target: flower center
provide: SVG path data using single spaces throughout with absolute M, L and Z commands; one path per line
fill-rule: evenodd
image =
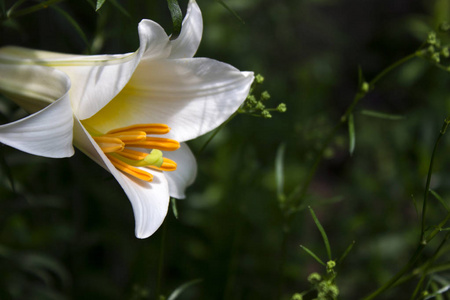
M 145 167 L 161 171 L 172 171 L 176 170 L 177 166 L 176 162 L 164 157 L 162 151 L 176 151 L 180 146 L 179 142 L 171 139 L 148 136 L 151 135 L 159 135 L 168 133 L 170 129 L 166 124 L 137 124 L 111 130 L 105 134 L 99 133 L 91 128 L 87 128 L 88 131 L 114 166 L 119 170 L 132 176 L 145 181 L 152 181 L 153 177 L 150 173 L 139 167 Z M 135 150 L 140 148 L 145 149 L 151 149 L 150 153 L 143 151 Z

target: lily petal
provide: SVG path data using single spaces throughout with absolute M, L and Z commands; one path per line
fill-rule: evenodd
M 179 199 L 185 199 L 185 189 L 193 183 L 195 179 L 197 172 L 197 165 L 196 160 L 192 152 L 189 147 L 185 143 L 181 143 L 179 149 L 175 151 L 170 152 L 168 151 L 164 152 L 164 157 L 174 160 L 177 164 L 177 170 L 169 172 L 164 172 L 169 185 L 169 190 L 170 196 Z
M 64 73 L 47 67 L 37 66 L 17 66 L 0 64 L 0 89 L 18 103 L 22 102 L 30 111 L 41 110 L 23 119 L 0 126 L 0 142 L 25 152 L 36 155 L 53 158 L 70 157 L 74 152 L 72 145 L 73 131 L 73 118 L 68 91 L 70 87 L 70 81 Z M 30 105 L 32 99 L 37 99 L 37 105 Z
M 195 138 L 217 127 L 230 117 L 244 101 L 249 91 L 253 78 L 253 72 L 241 72 L 230 65 L 207 58 L 192 58 L 188 59 L 162 60 L 156 61 L 142 61 L 128 83 L 118 96 L 93 117 L 83 122 L 101 132 L 106 132 L 113 128 L 122 127 L 138 123 L 164 123 L 173 129 L 166 136 L 181 142 Z
M 196 53 L 200 43 L 202 36 L 203 26 L 202 15 L 200 9 L 195 1 L 196 0 L 191 0 L 189 3 L 185 18 L 184 19 L 182 25 L 182 29 L 179 36 L 175 40 L 171 41 L 172 49 L 169 58 L 192 58 Z
M 167 213 L 169 201 L 169 193 L 167 180 L 162 172 L 156 171 L 149 171 L 153 176 L 153 182 L 146 182 L 130 177 L 116 169 L 81 124 L 77 118 L 74 127 L 74 142 L 76 146 L 92 159 L 109 171 L 119 183 L 127 195 L 132 205 L 136 224 L 135 231 L 136 237 L 141 238 L 146 238 L 153 234 L 161 225 Z
M 72 100 L 72 106 L 75 113 L 81 119 L 88 118 L 96 113 L 102 108 L 115 96 L 116 96 L 129 80 L 142 57 L 149 59 L 159 59 L 167 57 L 170 53 L 170 44 L 169 39 L 163 28 L 158 24 L 149 20 L 142 20 L 138 27 L 140 43 L 140 47 L 137 52 L 118 55 L 95 55 L 91 56 L 73 55 L 68 55 L 44 51 L 40 51 L 15 47 L 6 47 L 0 49 L 0 62 L 27 64 L 36 64 L 54 67 L 66 73 L 70 78 L 72 82 L 72 88 L 70 91 L 70 96 Z
M 6 95 L 28 112 L 31 113 L 37 112 L 67 94 L 70 88 L 70 81 L 66 74 L 55 69 L 41 66 L 5 64 L 0 64 L 0 89 L 2 93 Z

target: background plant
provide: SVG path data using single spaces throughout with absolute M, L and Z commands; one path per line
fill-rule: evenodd
M 108 174 L 79 153 L 73 159 L 53 160 L 34 157 L 4 146 L 0 148 L 0 299 L 20 298 L 35 299 L 151 299 L 170 294 L 186 282 L 179 299 L 290 299 L 292 295 L 310 289 L 309 274 L 327 271 L 298 246 L 303 245 L 323 260 L 328 255 L 320 233 L 306 206 L 311 205 L 326 234 L 337 259 L 354 240 L 356 244 L 338 267 L 336 281 L 341 299 L 358 299 L 369 295 L 398 274 L 414 254 L 424 228 L 424 237 L 436 233 L 417 259 L 398 281 L 379 295 L 380 299 L 424 299 L 428 297 L 445 297 L 445 288 L 449 286 L 449 261 L 446 225 L 438 226 L 448 215 L 450 160 L 448 156 L 449 138 L 444 134 L 435 153 L 427 205 L 425 226 L 422 226 L 422 206 L 433 149 L 445 118 L 449 116 L 449 77 L 444 47 L 449 33 L 439 33 L 437 26 L 450 18 L 450 3 L 446 0 L 425 1 L 351 0 L 223 1 L 238 17 L 218 1 L 199 0 L 205 23 L 204 37 L 197 56 L 212 57 L 264 75 L 264 83 L 256 97 L 266 90 L 272 95 L 265 106 L 274 108 L 282 101 L 289 108 L 283 115 L 271 111 L 272 119 L 254 118 L 246 114 L 237 114 L 200 153 L 198 178 L 184 201 L 175 201 L 179 219 L 170 212 L 164 226 L 155 236 L 143 241 L 134 238 L 132 210 L 121 189 Z M 143 18 L 154 19 L 172 33 L 173 25 L 166 1 L 106 0 L 99 9 L 96 1 L 4 1 L 0 2 L 0 46 L 12 44 L 61 52 L 80 53 L 125 53 L 137 48 L 136 25 Z M 352 121 L 339 126 L 325 147 L 324 143 L 364 83 L 368 83 L 387 67 L 420 49 L 426 51 L 421 58 L 411 59 L 382 77 L 352 111 Z M 23 116 L 23 112 L 6 99 L 0 99 L 0 120 L 5 123 Z M 291 197 L 302 206 L 286 221 L 286 210 L 279 205 Z M 301 191 L 322 148 L 323 156 L 303 195 Z M 199 153 L 209 136 L 190 143 L 195 152 Z M 430 44 L 430 31 L 436 33 L 442 45 Z M 187 1 L 180 1 L 180 8 L 185 9 Z

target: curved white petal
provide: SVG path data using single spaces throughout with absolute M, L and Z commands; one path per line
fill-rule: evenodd
M 199 46 L 202 36 L 203 26 L 202 15 L 200 9 L 195 0 L 191 0 L 189 3 L 185 18 L 184 19 L 182 25 L 182 29 L 179 36 L 175 40 L 171 41 L 172 49 L 169 58 L 190 58 L 194 56 Z
M 136 52 L 132 53 L 117 55 L 96 55 L 90 56 L 74 55 L 70 55 L 13 47 L 0 48 L 0 62 L 5 62 L 25 64 L 37 64 L 54 67 L 66 73 L 70 78 L 72 82 L 72 87 L 70 91 L 70 95 L 74 112 L 81 119 L 88 118 L 96 113 L 108 103 L 126 84 L 132 75 L 136 67 L 139 63 L 142 57 L 149 59 L 159 59 L 167 57 L 170 53 L 170 43 L 167 35 L 161 26 L 154 22 L 149 20 L 142 20 L 138 27 L 140 43 L 140 47 Z
M 126 193 L 132 205 L 135 221 L 135 233 L 137 238 L 146 238 L 153 234 L 161 225 L 167 213 L 169 201 L 168 183 L 163 173 L 156 171 L 150 171 L 153 176 L 153 182 L 147 182 L 133 178 L 117 170 L 86 131 L 78 120 L 75 121 L 74 141 L 75 145 L 87 155 L 111 173 L 116 179 Z
M 73 155 L 74 151 L 72 146 L 73 128 L 73 115 L 69 97 L 67 93 L 70 87 L 70 81 L 64 73 L 47 67 L 37 66 L 17 66 L 0 64 L 0 91 L 10 96 L 16 101 L 25 103 L 30 111 L 39 110 L 38 112 L 20 120 L 0 126 L 0 142 L 25 152 L 36 155 L 55 158 L 68 157 Z
M 67 94 L 70 88 L 70 81 L 66 74 L 62 72 L 52 68 L 40 66 L 26 65 L 0 64 L 0 91 L 14 101 L 28 112 L 33 113 L 40 110 Z
M 185 199 L 185 189 L 193 183 L 195 179 L 197 172 L 197 165 L 196 160 L 193 154 L 187 144 L 181 142 L 179 150 L 173 151 L 168 151 L 164 152 L 164 157 L 174 160 L 177 164 L 177 170 L 169 172 L 164 172 L 169 185 L 169 190 L 170 196 L 179 199 Z
M 106 132 L 110 129 L 140 123 L 164 123 L 173 129 L 167 136 L 181 142 L 195 138 L 217 127 L 230 117 L 238 108 L 246 98 L 253 80 L 253 72 L 241 72 L 230 65 L 206 58 L 192 58 L 190 59 L 183 59 L 152 61 L 142 61 L 127 85 L 108 105 L 93 117 L 83 122 L 102 132 Z

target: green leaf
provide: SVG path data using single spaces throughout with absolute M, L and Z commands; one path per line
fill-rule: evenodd
M 302 245 L 300 245 L 301 248 L 310 255 L 318 262 L 322 265 L 325 266 L 327 265 L 316 255 L 310 250 L 304 246 Z
M 442 197 L 434 191 L 430 189 L 429 188 L 429 192 L 444 206 L 447 211 L 449 211 L 450 209 L 448 205 L 447 205 Z
M 354 119 L 353 114 L 350 114 L 348 118 L 348 122 L 349 140 L 349 150 L 350 156 L 352 156 L 355 148 L 355 136 Z
M 106 0 L 97 0 L 95 11 L 97 11 L 102 7 Z
M 316 216 L 312 208 L 310 206 L 309 209 L 315 223 L 321 234 L 327 251 L 328 259 L 331 260 L 332 260 L 331 254 L 331 250 L 328 238 L 324 229 L 320 222 Z
M 245 24 L 245 23 L 241 17 L 232 9 L 223 1 L 221 0 L 215 0 L 220 4 L 226 9 L 238 20 L 243 24 Z
M 276 178 L 277 192 L 278 200 L 284 202 L 286 197 L 285 198 L 284 189 L 284 163 L 285 145 L 283 142 L 278 148 L 275 161 L 275 174 Z
M 179 35 L 181 31 L 182 23 L 182 12 L 179 5 L 177 0 L 167 0 L 169 10 L 172 18 L 173 26 L 173 30 L 172 34 L 170 38 L 172 40 L 176 39 Z
M 44 280 L 44 277 L 48 276 L 46 273 L 50 272 L 55 275 L 59 278 L 63 286 L 70 286 L 70 277 L 67 271 L 62 264 L 50 257 L 38 254 L 30 254 L 19 254 L 15 256 L 15 259 L 22 269 L 26 271 L 39 277 L 40 275 Z
M 396 115 L 388 114 L 380 112 L 369 110 L 363 110 L 359 112 L 363 115 L 389 120 L 401 120 L 405 119 L 405 117 L 400 115 Z
M 424 300 L 433 299 L 433 298 L 440 299 L 441 295 L 447 295 L 447 293 L 450 289 L 450 285 L 447 285 L 437 290 L 433 293 L 427 296 Z
M 171 200 L 171 205 L 173 213 L 176 219 L 178 219 L 178 216 L 177 203 L 176 204 L 177 199 L 173 198 L 169 199 Z
M 203 281 L 202 279 L 195 279 L 193 280 L 183 284 L 177 288 L 171 293 L 167 299 L 168 300 L 173 300 L 177 299 L 178 296 L 188 288 L 199 283 Z
M 81 28 L 75 20 L 65 11 L 55 6 L 52 6 L 52 8 L 63 16 L 73 27 L 80 36 L 86 45 L 89 53 L 90 51 L 90 45 L 88 41 L 87 37 Z

